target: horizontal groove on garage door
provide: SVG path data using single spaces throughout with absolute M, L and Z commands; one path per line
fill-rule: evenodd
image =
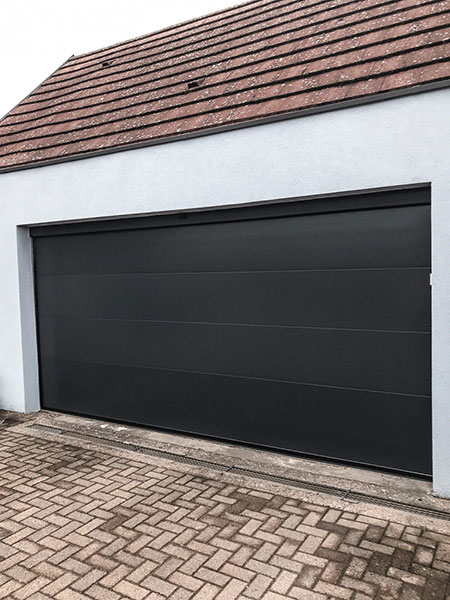
M 427 362 L 430 351 L 430 337 L 422 334 L 406 334 L 339 330 L 245 327 L 226 328 L 214 326 L 114 321 L 83 320 L 76 318 L 57 319 L 41 316 L 41 339 L 43 346 L 42 360 L 63 360 L 80 363 L 154 369 L 170 372 L 232 377 L 314 385 L 333 388 L 369 390 L 417 396 L 430 396 L 430 377 L 415 366 Z
M 405 270 L 409 271 L 426 270 L 430 268 L 426 266 L 418 266 L 416 267 L 391 267 L 379 268 L 375 267 L 361 268 L 345 268 L 323 269 L 289 269 L 267 270 L 252 270 L 241 271 L 237 270 L 229 271 L 186 271 L 178 272 L 174 271 L 166 272 L 159 271 L 155 273 L 151 271 L 127 272 L 102 273 L 98 272 L 90 274 L 89 273 L 71 274 L 71 276 L 108 275 L 113 275 L 130 276 L 143 274 L 144 275 L 199 275 L 222 275 L 259 274 L 282 273 L 309 273 L 352 272 L 365 271 L 369 272 L 378 271 L 401 271 Z M 53 277 L 64 276 L 64 273 L 56 274 L 43 274 L 44 277 Z
M 429 331 L 409 331 L 386 329 L 370 329 L 342 327 L 329 327 L 290 325 L 281 325 L 246 323 L 225 323 L 213 322 L 161 320 L 141 319 L 125 319 L 101 317 L 76 317 L 82 320 L 114 321 L 127 322 L 177 324 L 186 325 L 200 325 L 226 327 L 257 327 L 281 329 L 296 329 L 317 330 L 366 332 L 389 333 L 416 334 L 431 335 Z M 53 315 L 53 318 L 71 318 L 67 315 Z M 44 318 L 46 316 L 43 312 Z
M 132 368 L 173 373 L 179 373 L 217 377 L 220 377 L 268 382 L 292 385 L 306 386 L 342 390 L 379 394 L 386 394 L 419 398 L 430 398 L 430 395 L 405 393 L 382 390 L 378 390 L 321 384 L 310 383 L 261 377 L 256 377 L 241 375 L 237 375 L 226 373 L 218 373 L 202 371 L 197 371 L 156 367 L 144 365 L 131 365 Z M 92 361 L 83 361 L 69 361 L 72 362 L 77 362 L 81 364 L 117 367 L 129 367 L 129 365 L 118 363 L 108 363 Z

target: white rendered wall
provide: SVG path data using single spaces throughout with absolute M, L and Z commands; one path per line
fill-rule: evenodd
M 425 182 L 432 183 L 432 229 L 433 309 L 432 376 L 434 486 L 436 493 L 450 497 L 450 109 L 450 90 L 441 90 L 322 114 L 83 160 L 0 175 L 0 408 L 29 412 L 39 409 L 38 377 L 32 277 L 31 244 L 25 225 L 170 211 L 375 188 Z

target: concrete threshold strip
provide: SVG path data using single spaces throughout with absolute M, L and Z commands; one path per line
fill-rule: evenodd
M 129 442 L 123 442 L 112 440 L 102 437 L 41 424 L 31 424 L 27 428 L 88 441 L 96 442 L 109 447 L 132 451 L 137 453 L 213 470 L 221 472 L 256 478 L 262 480 L 315 492 L 328 494 L 349 502 L 363 502 L 395 509 L 443 520 L 450 521 L 450 512 L 437 509 L 425 508 L 414 504 L 382 498 L 373 495 L 338 487 L 304 481 L 297 479 L 274 475 L 260 471 L 247 469 L 241 467 L 184 456 L 168 451 L 155 449 Z

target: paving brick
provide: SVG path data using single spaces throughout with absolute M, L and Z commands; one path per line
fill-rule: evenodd
M 178 586 L 184 587 L 189 590 L 193 591 L 197 591 L 205 584 L 204 580 L 200 580 L 188 575 L 186 575 L 180 572 L 176 572 L 169 577 L 169 581 Z
M 250 598 L 259 599 L 267 589 L 272 585 L 273 579 L 264 575 L 259 574 L 255 577 L 252 582 L 245 591 L 245 596 L 248 596 Z
M 223 589 L 216 598 L 216 600 L 235 600 L 241 593 L 246 588 L 246 584 L 243 582 L 235 580 L 231 580 Z
M 114 587 L 114 591 L 115 591 L 124 596 L 133 600 L 142 600 L 149 595 L 149 590 L 138 586 L 130 582 L 126 581 L 121 581 Z
M 405 583 L 408 583 L 412 585 L 424 587 L 427 578 L 417 575 L 398 569 L 394 567 L 389 567 L 387 574 L 389 577 L 393 577 L 399 579 Z
M 229 576 L 214 570 L 205 568 L 206 567 L 202 567 L 198 569 L 195 575 L 196 577 L 201 579 L 205 581 L 219 586 L 219 587 L 223 587 L 229 582 L 230 578 Z M 235 569 L 238 567 L 234 567 Z
M 185 589 L 181 588 L 178 588 L 172 595 L 170 599 L 171 600 L 189 600 L 194 597 L 194 593 Z
M 310 554 L 314 554 L 320 546 L 329 547 L 325 545 L 326 540 L 328 540 L 330 536 L 325 539 L 310 535 L 305 539 L 299 547 L 299 552 L 304 552 Z
M 220 549 L 210 558 L 205 562 L 205 567 L 210 569 L 217 570 L 229 559 L 232 554 L 233 553 L 222 549 Z
M 247 582 L 247 583 L 251 581 L 256 577 L 256 573 L 252 570 L 235 565 L 227 563 L 221 567 L 221 572 L 233 578 L 241 580 Z
M 120 565 L 111 572 L 104 576 L 106 577 L 101 578 L 99 582 L 102 586 L 109 588 L 114 587 L 118 583 L 124 579 L 132 570 L 131 568 L 125 565 Z
M 140 586 L 148 589 L 153 592 L 157 592 L 166 597 L 170 596 L 176 589 L 175 585 L 158 577 L 150 575 L 141 582 Z
M 82 592 L 92 585 L 105 576 L 105 572 L 95 569 L 93 569 L 87 573 L 82 577 L 72 584 L 72 588 L 78 591 Z
M 276 578 L 273 582 L 271 588 L 272 591 L 281 595 L 286 595 L 296 579 L 297 579 L 297 574 L 286 571 L 282 571 Z
M 322 581 L 333 584 L 337 584 L 342 577 L 346 569 L 347 564 L 343 563 L 330 561 L 322 572 L 320 577 Z
M 368 566 L 368 562 L 361 558 L 356 557 L 352 557 L 349 565 L 346 572 L 349 577 L 356 578 L 361 578 Z
M 217 595 L 220 590 L 218 587 L 211 584 L 205 584 L 192 598 L 195 600 L 213 600 Z
M 340 586 L 336 586 L 326 582 L 320 581 L 315 585 L 314 591 L 332 596 L 338 598 L 345 600 L 349 600 L 353 595 L 353 590 L 348 589 Z
M 9 569 L 5 574 L 6 576 L 15 580 L 20 583 L 25 584 L 32 580 L 36 577 L 36 574 L 27 569 L 26 569 L 19 565 L 15 565 Z
M 77 580 L 77 575 L 72 573 L 65 573 L 44 587 L 41 591 L 46 594 L 52 597 L 52 596 L 56 595 L 59 591 L 66 589 L 65 588 L 70 586 L 73 582 Z
M 391 521 L 358 514 L 357 505 L 351 513 L 291 498 L 287 487 L 285 496 L 233 485 L 214 473 L 208 478 L 194 470 L 190 473 L 165 468 L 155 459 L 143 461 L 140 455 L 125 457 L 99 446 L 96 450 L 64 445 L 57 439 L 44 439 L 6 431 L 0 453 L 0 490 L 5 490 L 0 507 L 0 600 L 192 600 L 245 600 L 448 600 L 450 575 L 450 536 L 440 531 L 438 523 L 434 530 L 397 524 L 394 513 Z
M 254 555 L 254 559 L 260 561 L 264 562 L 268 561 L 271 557 L 277 550 L 279 545 L 268 542 L 266 542 L 256 551 Z
M 69 589 L 67 589 L 60 592 L 56 595 L 56 599 L 59 600 L 85 600 L 85 596 L 74 591 Z
M 103 587 L 99 585 L 93 585 L 85 592 L 86 596 L 95 600 L 121 600 L 121 597 L 116 593 L 109 589 Z
M 40 576 L 14 592 L 12 594 L 14 598 L 17 598 L 17 600 L 25 600 L 33 595 L 50 583 L 49 579 L 44 577 Z
M 13 593 L 17 590 L 23 588 L 22 584 L 17 581 L 11 580 L 7 582 L 0 586 L 0 598 L 2 599 L 7 598 L 11 598 Z
M 342 587 L 348 588 L 357 592 L 361 592 L 370 597 L 375 596 L 376 590 L 376 586 L 360 580 L 349 577 L 343 577 L 340 583 Z
M 328 600 L 329 596 L 326 595 L 319 592 L 309 590 L 305 590 L 295 587 L 290 591 L 289 596 L 298 600 Z

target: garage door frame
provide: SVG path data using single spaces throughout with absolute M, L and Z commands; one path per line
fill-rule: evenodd
M 310 198 L 297 197 L 250 203 L 243 205 L 233 205 L 210 207 L 203 209 L 178 211 L 167 213 L 125 217 L 68 223 L 32 226 L 29 231 L 32 238 L 98 232 L 180 226 L 191 224 L 201 224 L 283 217 L 384 208 L 389 208 L 431 204 L 431 186 L 419 186 L 410 186 L 334 194 Z M 260 214 L 255 218 L 255 209 Z

